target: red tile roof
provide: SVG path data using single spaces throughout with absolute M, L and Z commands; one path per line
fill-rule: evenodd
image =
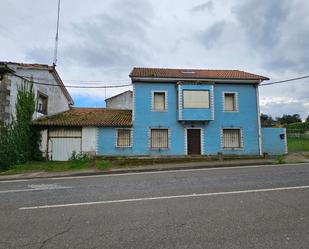
M 159 68 L 138 68 L 134 67 L 130 74 L 130 78 L 137 78 L 141 77 L 152 78 L 181 78 L 186 79 L 184 78 L 195 79 L 223 79 L 244 80 L 269 80 L 269 78 L 262 76 L 242 71 L 238 70 L 224 70 L 202 69 L 181 69 Z
M 69 110 L 55 115 L 54 115 L 38 119 L 33 121 L 33 125 L 38 126 L 132 126 L 132 110 L 124 110 L 100 108 L 73 108 Z

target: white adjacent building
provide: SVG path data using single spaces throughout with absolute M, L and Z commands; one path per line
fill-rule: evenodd
M 32 119 L 36 119 L 47 115 L 51 115 L 68 110 L 73 103 L 72 99 L 55 68 L 52 66 L 41 64 L 30 64 L 11 62 L 0 62 L 0 121 L 8 123 L 15 117 L 15 108 L 17 97 L 18 87 L 28 80 L 32 80 L 34 82 L 33 88 L 36 99 L 36 108 Z

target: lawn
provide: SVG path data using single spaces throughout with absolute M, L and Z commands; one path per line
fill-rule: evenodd
M 16 165 L 8 169 L 0 169 L 0 175 L 18 174 L 25 173 L 42 171 L 51 172 L 60 172 L 72 170 L 95 169 L 103 170 L 107 169 L 111 167 L 111 165 L 108 161 L 102 160 L 77 160 L 73 161 L 51 161 L 33 162 L 25 163 L 27 164 Z
M 297 138 L 288 138 L 288 151 L 290 152 L 305 151 L 309 151 L 309 139 Z

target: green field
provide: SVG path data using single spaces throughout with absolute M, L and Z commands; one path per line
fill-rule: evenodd
M 309 139 L 299 138 L 288 138 L 287 143 L 288 141 L 288 151 L 291 152 L 309 151 Z

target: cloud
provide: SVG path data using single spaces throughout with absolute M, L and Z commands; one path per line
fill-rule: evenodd
M 203 45 L 204 46 L 208 49 L 212 48 L 215 44 L 219 43 L 221 39 L 224 32 L 224 30 L 227 24 L 225 21 L 218 21 L 202 32 L 198 34 L 198 36 Z
M 250 0 L 242 4 L 236 5 L 233 10 L 239 25 L 240 30 L 243 32 L 247 40 L 246 45 L 255 52 L 261 62 L 262 67 L 268 70 L 274 70 L 280 72 L 287 70 L 300 73 L 307 70 L 309 62 L 309 54 L 303 52 L 309 49 L 309 42 L 308 44 L 309 35 L 308 24 L 309 26 L 308 11 L 309 5 L 307 1 L 289 0 L 282 0 L 279 5 L 276 1 L 261 0 L 261 1 Z
M 219 1 L 207 0 L 193 1 L 179 0 L 159 1 L 139 0 L 92 0 L 90 5 L 83 1 L 66 0 L 62 1 L 57 69 L 63 79 L 94 80 L 106 81 L 124 79 L 130 81 L 128 75 L 133 66 L 209 68 L 239 69 L 267 76 L 275 81 L 309 74 L 309 1 L 295 0 L 270 1 L 266 0 L 243 0 Z M 3 0 L 1 16 L 3 21 L 0 25 L 0 46 L 4 48 L 1 54 L 3 60 L 42 63 L 52 63 L 57 5 L 55 1 L 47 1 L 44 5 L 40 4 L 41 0 L 15 2 L 8 0 Z M 309 95 L 308 81 L 304 80 L 260 88 L 261 103 L 263 102 L 262 110 L 277 117 L 281 113 L 299 112 L 303 116 L 308 115 Z M 82 105 L 102 103 L 105 95 L 108 97 L 127 89 L 108 89 L 107 91 L 94 89 L 77 89 L 69 88 L 70 93 L 74 96 L 83 98 L 79 101 Z M 32 12 L 38 13 L 32 16 Z
M 43 64 L 51 64 L 51 62 L 53 58 L 53 50 L 50 46 L 49 48 L 36 47 L 34 48 L 29 49 L 25 55 L 25 59 L 30 61 L 34 58 L 38 61 Z
M 284 114 L 300 114 L 301 118 L 305 120 L 309 114 L 309 107 L 308 103 L 304 103 L 299 101 L 287 102 L 278 102 L 274 101 L 270 101 L 265 105 L 261 105 L 261 112 L 264 113 L 271 113 L 273 117 L 280 117 Z
M 207 1 L 207 2 L 197 5 L 191 8 L 191 11 L 194 12 L 204 12 L 205 10 L 212 11 L 213 9 L 213 2 L 211 1 Z
M 148 40 L 147 28 L 151 25 L 144 14 L 151 13 L 151 6 L 144 4 L 140 5 L 130 1 L 116 1 L 112 6 L 118 11 L 110 12 L 105 12 L 87 20 L 72 25 L 73 35 L 74 39 L 65 46 L 63 53 L 67 61 L 73 63 L 78 63 L 83 65 L 97 68 L 101 67 L 120 70 L 128 68 L 147 58 L 147 51 L 146 47 Z M 136 1 L 140 3 L 141 1 Z
M 287 30 L 283 30 L 284 24 L 287 20 L 289 15 L 290 5 L 291 0 L 282 0 L 279 5 L 276 1 L 263 0 L 257 1 L 253 0 L 249 0 L 244 3 L 237 6 L 233 8 L 233 12 L 234 12 L 239 23 L 240 27 L 245 33 L 250 45 L 256 49 L 266 50 L 270 50 L 278 45 L 283 34 Z

